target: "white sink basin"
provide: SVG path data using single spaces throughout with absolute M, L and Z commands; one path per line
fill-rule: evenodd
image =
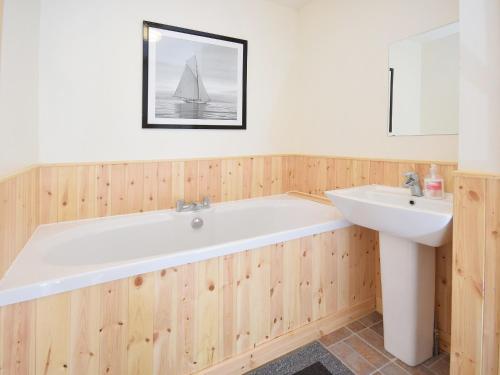
M 347 219 L 355 224 L 433 247 L 439 247 L 451 241 L 452 217 L 452 197 L 449 193 L 444 200 L 434 200 L 422 197 L 412 197 L 408 189 L 374 185 L 368 185 L 359 187 L 329 191 L 326 194 Z
M 409 189 L 372 185 L 325 192 L 326 194 L 348 220 L 355 224 L 379 231 L 382 288 L 385 349 L 410 366 L 415 366 L 432 357 L 433 351 L 435 275 L 435 248 L 451 241 L 452 221 L 452 197 L 449 193 L 444 200 L 434 200 L 418 197 L 411 197 Z

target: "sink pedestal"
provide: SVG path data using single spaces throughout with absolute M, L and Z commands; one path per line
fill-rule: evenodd
M 433 356 L 435 285 L 435 248 L 390 235 L 380 232 L 381 271 L 382 287 L 384 334 L 385 349 L 392 354 L 410 366 L 418 365 Z

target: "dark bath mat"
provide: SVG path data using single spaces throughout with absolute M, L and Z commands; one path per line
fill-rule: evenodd
M 295 375 L 332 375 L 331 372 L 326 369 L 321 362 L 315 362 L 315 363 L 307 367 L 306 368 L 295 373 Z
M 342 364 L 340 360 L 323 347 L 319 342 L 315 341 L 307 345 L 285 355 L 258 368 L 247 373 L 247 375 L 316 375 L 314 372 L 300 372 L 319 362 L 328 372 L 318 373 L 317 375 L 351 375 L 352 373 L 349 369 Z

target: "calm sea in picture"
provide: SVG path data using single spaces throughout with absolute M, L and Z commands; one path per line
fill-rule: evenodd
M 185 102 L 184 100 L 173 97 L 174 92 L 170 91 L 158 91 L 156 94 L 156 117 L 160 118 L 183 119 L 197 119 L 220 120 L 237 120 L 237 104 L 227 100 L 230 98 L 219 97 L 212 95 L 212 100 L 207 103 L 193 103 Z

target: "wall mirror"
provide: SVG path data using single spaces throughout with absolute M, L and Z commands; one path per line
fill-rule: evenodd
M 454 23 L 396 42 L 389 47 L 389 136 L 412 135 L 425 135 L 458 134 L 459 84 L 459 23 Z

